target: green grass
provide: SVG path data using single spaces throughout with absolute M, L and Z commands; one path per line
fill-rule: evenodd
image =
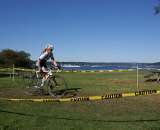
M 115 99 L 99 101 L 74 102 L 60 103 L 52 103 L 50 102 L 46 103 L 24 102 L 18 102 L 0 101 L 0 130 L 65 130 L 129 130 L 160 130 L 160 95 L 151 95 L 150 96 L 128 97 L 119 99 Z M 80 91 L 79 95 L 102 95 L 107 93 L 128 92 L 133 91 L 137 91 L 136 80 L 136 72 L 125 72 L 103 73 L 91 73 L 61 73 L 65 78 L 70 88 L 74 88 L 78 87 L 82 88 Z M 15 79 L 15 82 L 8 78 L 0 78 L 0 96 L 19 97 L 23 97 L 23 91 L 25 86 L 21 80 Z M 157 83 L 148 83 L 144 82 L 144 73 L 140 71 L 139 84 L 139 90 L 150 89 L 159 89 L 160 85 Z

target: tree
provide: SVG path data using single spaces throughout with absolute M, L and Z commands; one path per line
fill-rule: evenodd
M 155 14 L 159 14 L 160 12 L 160 3 L 158 4 L 154 7 L 155 13 Z
M 13 65 L 13 64 L 18 67 L 29 67 L 29 69 L 32 65 L 32 62 L 30 58 L 30 54 L 24 51 L 16 51 L 9 49 L 5 49 L 1 51 L 0 54 L 0 65 L 2 66 L 9 67 Z

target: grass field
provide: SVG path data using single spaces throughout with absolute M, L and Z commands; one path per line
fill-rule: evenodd
M 49 103 L 25 102 L 20 102 L 0 101 L 0 130 L 107 130 L 126 130 L 130 129 L 137 130 L 160 130 L 160 95 L 150 95 L 148 96 L 128 97 L 124 98 L 96 101 L 75 102 L 57 103 L 47 102 Z M 159 89 L 160 85 L 157 83 L 144 82 L 144 73 L 140 71 L 139 80 L 139 87 L 137 90 L 136 72 L 129 72 L 95 73 L 61 73 L 65 78 L 70 88 L 82 88 L 78 94 L 79 96 L 102 95 L 109 93 L 127 92 L 131 92 L 139 90 L 150 89 Z M 18 97 L 31 98 L 24 94 L 25 86 L 23 82 L 17 80 L 13 81 L 9 78 L 0 78 L 0 97 L 13 97 L 20 98 Z

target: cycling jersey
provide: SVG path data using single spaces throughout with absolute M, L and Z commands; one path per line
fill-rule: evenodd
M 41 60 L 45 60 L 46 61 L 50 58 L 54 60 L 53 53 L 51 51 L 50 53 L 46 51 L 45 53 L 44 51 L 44 53 L 40 55 L 39 59 Z

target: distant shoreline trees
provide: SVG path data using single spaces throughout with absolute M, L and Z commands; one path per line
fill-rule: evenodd
M 24 51 L 17 51 L 10 49 L 2 49 L 4 50 L 0 51 L 0 66 L 3 67 L 9 67 L 13 66 L 13 63 L 16 67 L 20 67 L 31 68 L 33 63 L 33 62 L 30 58 L 30 54 Z
M 154 8 L 156 16 L 158 14 L 160 14 L 160 0 L 159 2 Z

